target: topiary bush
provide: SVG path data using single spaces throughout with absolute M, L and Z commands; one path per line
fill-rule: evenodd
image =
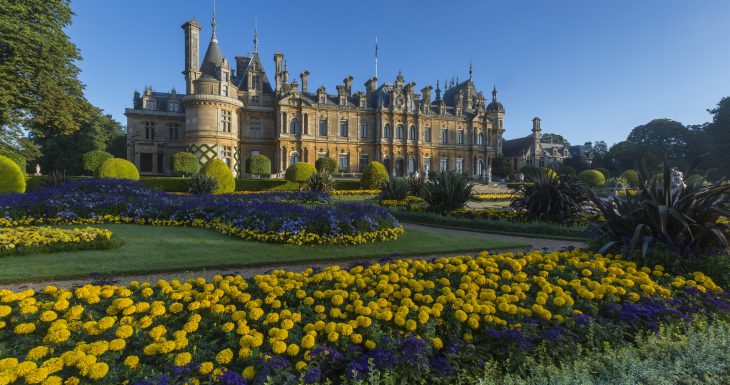
M 235 180 L 229 167 L 221 159 L 215 158 L 208 161 L 200 170 L 200 174 L 209 175 L 218 183 L 218 188 L 214 191 L 217 193 L 229 193 L 235 191 Z
M 338 172 L 338 165 L 336 160 L 328 157 L 323 157 L 325 158 L 320 158 L 315 161 L 315 167 L 318 172 L 328 172 L 333 174 Z
M 269 158 L 264 155 L 258 154 L 247 158 L 245 166 L 245 173 L 258 176 L 263 175 L 267 175 L 271 174 L 271 162 Z
M 308 163 L 304 162 L 298 162 L 291 165 L 286 169 L 285 174 L 285 180 L 295 183 L 298 183 L 301 189 L 302 184 L 305 182 L 313 175 L 317 172 L 314 166 Z
M 24 193 L 26 188 L 26 183 L 24 174 L 16 162 L 6 156 L 0 155 L 0 193 Z
M 591 187 L 596 187 L 604 185 L 606 180 L 605 176 L 601 172 L 597 170 L 590 169 L 582 171 L 578 174 L 578 178 L 587 184 Z
M 628 184 L 629 186 L 633 187 L 637 187 L 639 184 L 639 177 L 638 172 L 634 169 L 630 169 L 623 172 L 620 176 L 620 178 L 624 179 Z
M 84 153 L 82 156 L 82 164 L 84 171 L 85 171 L 92 175 L 95 175 L 100 166 L 107 160 L 114 158 L 112 154 L 102 150 L 95 150 Z
M 602 173 L 606 179 L 610 178 L 612 175 L 609 169 L 601 167 L 596 168 L 594 169 Z
M 449 171 L 443 172 L 436 178 L 427 183 L 424 190 L 424 200 L 428 203 L 431 210 L 439 212 L 447 212 L 463 208 L 466 203 L 470 198 L 474 184 L 469 183 L 468 177 L 464 174 Z
M 24 156 L 14 152 L 2 150 L 0 150 L 0 155 L 9 158 L 15 162 L 21 170 L 21 172 L 25 173 L 27 169 L 27 162 L 25 157 Z
M 384 183 L 388 181 L 389 175 L 384 166 L 380 162 L 374 161 L 368 164 L 363 171 L 360 182 L 361 182 L 361 189 L 379 189 Z
M 106 178 L 129 179 L 138 181 L 140 177 L 136 166 L 132 163 L 124 159 L 116 158 L 112 158 L 103 162 L 101 166 L 97 169 L 96 176 L 102 178 Z
M 182 174 L 183 176 L 190 175 L 198 173 L 201 167 L 200 161 L 197 156 L 191 153 L 187 152 L 179 152 L 173 155 L 172 164 L 172 168 L 175 173 Z

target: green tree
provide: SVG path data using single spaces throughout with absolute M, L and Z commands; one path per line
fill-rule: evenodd
M 0 129 L 0 146 L 18 151 L 34 150 L 26 138 L 26 132 L 38 138 L 50 135 L 69 134 L 78 130 L 90 107 L 83 94 L 83 84 L 78 80 L 79 69 L 75 63 L 81 59 L 79 51 L 63 30 L 72 23 L 72 13 L 69 0 L 35 0 L 13 1 L 3 0 L 0 9 L 0 56 Z
M 172 165 L 173 171 L 184 176 L 187 176 L 198 173 L 201 167 L 201 163 L 197 156 L 191 153 L 187 152 L 179 152 L 173 155 Z
M 638 145 L 649 167 L 659 166 L 658 165 L 666 154 L 671 165 L 683 166 L 686 162 L 687 148 L 687 142 L 689 134 L 688 129 L 682 123 L 669 119 L 655 119 L 644 125 L 635 127 L 628 136 L 627 140 Z
M 570 144 L 567 139 L 566 139 L 561 135 L 553 133 L 547 133 L 542 135 L 541 142 L 544 143 L 548 143 L 561 144 L 565 146 L 566 147 L 570 147 Z
M 714 109 L 710 109 L 707 111 L 713 115 L 712 121 L 704 130 L 708 143 L 709 161 L 713 170 L 713 175 L 719 177 L 727 175 L 730 169 L 730 130 L 730 97 L 723 97 Z
M 636 143 L 628 141 L 624 141 L 615 144 L 609 149 L 608 158 L 616 164 L 617 171 L 616 173 L 622 172 L 629 169 L 634 169 L 639 165 L 641 165 L 642 157 L 647 156 L 650 158 L 648 163 L 655 163 L 659 160 L 651 154 L 643 154 L 640 146 Z
M 492 159 L 492 173 L 494 178 L 505 178 L 511 174 L 513 170 L 512 169 L 512 165 L 510 161 L 502 156 L 499 156 Z

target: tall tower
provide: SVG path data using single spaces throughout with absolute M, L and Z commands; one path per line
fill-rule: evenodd
M 183 74 L 186 81 L 186 94 L 190 94 L 193 93 L 193 80 L 197 79 L 200 73 L 198 67 L 200 62 L 199 59 L 199 34 L 202 27 L 194 18 L 180 26 L 184 31 L 185 55 L 185 61 Z

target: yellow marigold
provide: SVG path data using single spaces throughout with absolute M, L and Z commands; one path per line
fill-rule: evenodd
M 190 353 L 188 352 L 182 352 L 184 353 L 180 353 L 175 357 L 174 364 L 179 367 L 182 367 L 186 365 L 191 361 L 192 357 Z
M 121 339 L 114 339 L 110 341 L 109 342 L 108 346 L 109 350 L 114 351 L 119 351 L 125 349 L 126 345 L 126 341 L 125 340 L 120 338 Z
M 219 364 L 224 365 L 230 363 L 233 357 L 233 353 L 231 349 L 227 348 L 223 350 L 216 354 L 216 360 Z
M 272 350 L 275 354 L 282 354 L 286 351 L 287 347 L 287 343 L 280 341 L 275 341 L 271 344 Z
M 38 346 L 29 350 L 26 356 L 26 360 L 29 361 L 36 361 L 46 356 L 47 355 L 49 350 L 47 346 Z
M 255 368 L 252 366 L 248 366 L 243 370 L 242 374 L 243 378 L 249 380 L 254 378 L 255 374 Z
M 0 305 L 0 318 L 8 315 L 12 312 L 12 308 L 10 306 L 4 305 Z
M 308 334 L 303 337 L 302 340 L 301 344 L 303 348 L 307 349 L 311 349 L 314 347 L 315 343 L 315 337 L 311 335 Z
M 304 361 L 298 361 L 295 365 L 295 369 L 298 371 L 302 371 L 307 365 L 308 364 Z
M 48 369 L 44 368 L 37 368 L 37 369 L 25 375 L 25 382 L 28 384 L 39 384 L 43 381 L 48 377 L 49 373 Z
M 14 333 L 20 335 L 33 333 L 36 329 L 36 325 L 32 323 L 19 323 L 14 329 Z
M 131 369 L 135 369 L 138 367 L 139 363 L 139 357 L 135 355 L 131 355 L 126 357 L 123 364 Z
M 201 363 L 199 371 L 201 374 L 206 375 L 210 373 L 214 368 L 214 364 L 212 362 L 208 361 Z
M 28 361 L 24 361 L 16 366 L 15 370 L 15 374 L 18 376 L 24 376 L 36 370 L 37 366 L 35 362 Z
M 80 383 L 80 379 L 76 377 L 73 376 L 68 378 L 64 381 L 64 385 L 79 385 Z
M 42 383 L 42 385 L 61 385 L 63 384 L 63 380 L 61 377 L 57 376 L 53 375 L 55 376 L 50 376 L 45 379 Z
M 377 345 L 374 341 L 370 340 L 366 340 L 365 345 L 366 348 L 370 350 L 376 349 Z
M 88 377 L 93 381 L 101 379 L 105 377 L 109 371 L 109 367 L 106 363 L 102 362 L 97 362 L 90 366 Z
M 294 344 L 290 344 L 287 348 L 286 350 L 287 354 L 291 356 L 295 356 L 299 353 L 300 349 L 298 345 Z
M 328 333 L 327 337 L 329 342 L 334 342 L 338 341 L 339 337 L 339 335 L 337 332 L 333 331 L 333 332 Z
M 443 342 L 440 337 L 436 337 L 432 338 L 432 344 L 435 349 L 439 350 L 443 348 Z
M 57 313 L 51 310 L 48 310 L 43 312 L 39 318 L 41 321 L 46 322 L 51 322 L 57 319 L 58 317 Z
M 115 335 L 119 338 L 125 339 L 131 337 L 134 332 L 134 330 L 132 326 L 128 325 L 123 325 L 119 327 L 118 327 L 115 333 Z

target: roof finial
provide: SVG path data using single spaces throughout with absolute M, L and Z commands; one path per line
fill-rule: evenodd
M 437 80 L 436 85 L 436 90 L 439 90 L 440 88 L 439 84 L 439 80 Z
M 217 40 L 216 33 L 216 25 L 217 27 L 216 18 L 216 11 L 215 0 L 213 0 L 213 15 L 211 24 L 212 28 L 212 40 Z
M 259 41 L 257 29 L 257 20 L 255 17 L 255 29 L 253 41 L 254 45 L 254 53 L 258 54 L 258 45 Z
M 494 101 L 498 100 L 497 99 L 497 93 L 496 86 L 497 85 L 493 86 L 492 94 L 493 100 Z
M 284 59 L 283 64 L 283 70 L 284 72 L 288 72 L 287 67 L 287 61 L 288 60 Z
M 472 80 L 472 72 L 473 74 L 472 66 L 472 62 L 470 58 L 469 69 L 469 80 Z

